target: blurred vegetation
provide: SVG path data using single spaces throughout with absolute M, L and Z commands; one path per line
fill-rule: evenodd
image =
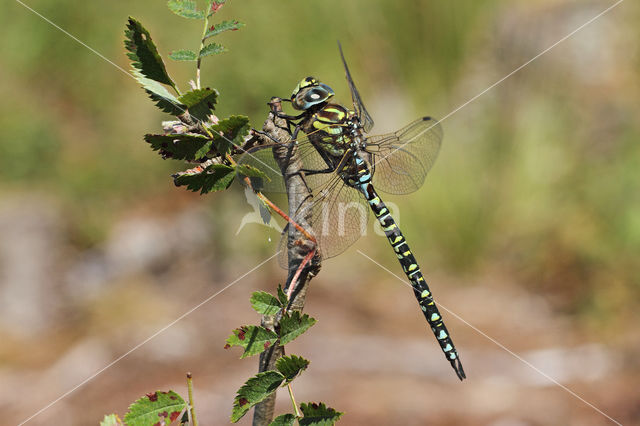
M 615 34 L 607 34 L 616 51 L 602 53 L 595 44 L 568 41 L 444 122 L 445 136 L 442 153 L 424 188 L 410 197 L 390 198 L 400 206 L 403 226 L 417 253 L 436 267 L 468 277 L 480 271 L 508 271 L 514 282 L 546 295 L 565 311 L 583 313 L 595 323 L 611 313 L 622 321 L 640 298 L 640 177 L 638 52 L 638 5 L 625 4 L 629 18 L 622 19 L 623 11 L 612 12 Z M 218 115 L 249 114 L 255 127 L 260 127 L 267 111 L 266 103 L 272 95 L 287 96 L 300 78 L 311 74 L 334 87 L 341 102 L 350 102 L 335 42 L 341 40 L 356 81 L 378 125 L 376 132 L 394 130 L 420 115 L 444 116 L 610 4 L 593 1 L 593 12 L 574 24 L 555 28 L 547 42 L 538 23 L 557 7 L 566 13 L 572 7 L 549 1 L 539 3 L 462 0 L 454 3 L 422 0 L 403 2 L 368 0 L 310 2 L 245 0 L 229 2 L 219 16 L 237 18 L 248 24 L 241 34 L 219 36 L 230 52 L 204 64 L 204 81 L 222 92 Z M 217 201 L 222 197 L 237 197 L 237 203 L 224 203 L 225 208 L 245 209 L 241 192 L 217 194 L 202 200 L 173 187 L 169 175 L 183 165 L 159 160 L 141 139 L 144 133 L 158 131 L 163 119 L 132 79 L 14 2 L 0 18 L 4 36 L 0 41 L 0 94 L 5 101 L 0 118 L 0 198 L 22 193 L 47 194 L 60 202 L 69 218 L 75 244 L 84 248 L 99 242 L 112 222 L 133 206 L 146 200 L 188 198 L 194 203 Z M 119 65 L 128 68 L 122 41 L 127 16 L 138 17 L 152 34 L 165 60 L 171 50 L 196 47 L 200 22 L 186 23 L 157 2 L 80 3 L 63 0 L 54 3 L 32 2 L 35 9 Z M 182 86 L 193 77 L 193 65 L 167 62 L 171 73 Z M 591 39 L 606 31 L 607 23 L 595 23 L 575 37 Z M 567 64 L 584 47 L 594 62 Z M 581 76 L 595 65 L 607 75 Z M 527 41 L 523 45 L 507 46 L 518 33 Z M 381 253 L 389 249 L 382 240 L 376 246 Z M 523 24 L 508 29 L 509 19 Z

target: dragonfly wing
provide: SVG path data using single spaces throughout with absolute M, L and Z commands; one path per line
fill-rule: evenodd
M 267 175 L 267 179 L 250 177 L 254 189 L 265 193 L 285 193 L 286 189 L 281 169 L 274 157 L 273 148 L 285 148 L 286 155 L 296 155 L 301 162 L 301 169 L 305 171 L 305 180 L 309 188 L 317 188 L 323 185 L 336 175 L 332 173 L 314 173 L 318 171 L 326 171 L 330 167 L 310 141 L 307 135 L 301 135 L 296 141 L 285 145 L 276 143 L 255 147 L 235 157 L 238 164 L 251 166 L 258 169 Z
M 312 208 L 312 225 L 314 234 L 319 241 L 320 253 L 326 259 L 339 255 L 358 240 L 366 232 L 369 215 L 369 207 L 363 196 L 355 189 L 346 184 L 337 176 L 334 181 L 316 194 Z
M 364 197 L 355 189 L 345 184 L 340 177 L 334 174 L 332 179 L 313 191 L 314 195 L 312 202 L 305 206 L 303 210 L 297 213 L 294 218 L 308 215 L 312 233 L 317 240 L 320 253 L 323 259 L 331 258 L 340 254 L 353 244 L 366 232 L 369 215 L 369 207 Z M 287 244 L 295 244 L 295 241 L 289 241 L 288 228 L 282 234 L 280 245 L 280 265 L 287 269 Z
M 442 127 L 438 121 L 430 117 L 422 117 L 397 132 L 367 138 L 366 150 L 373 155 L 373 183 L 374 187 L 388 193 L 395 194 L 405 194 L 415 191 L 422 186 L 427 174 L 432 167 L 437 157 L 443 137 Z
M 277 145 L 266 145 L 255 147 L 236 157 L 237 163 L 242 166 L 248 166 L 256 168 L 265 174 L 268 178 L 253 177 L 249 177 L 254 190 L 263 192 L 276 193 L 284 193 L 286 191 L 280 168 L 273 156 L 273 148 Z
M 364 105 L 358 91 L 352 78 L 347 64 L 342 49 L 341 44 L 338 42 L 339 49 L 344 68 L 345 68 L 346 76 L 351 93 L 355 111 L 366 134 L 373 130 L 374 122 Z
M 304 179 L 310 189 L 315 189 L 323 187 L 331 180 L 337 176 L 332 170 L 330 172 L 331 167 L 318 151 L 318 150 L 309 140 L 307 136 L 298 139 L 298 155 L 302 162 L 302 168 L 305 172 Z

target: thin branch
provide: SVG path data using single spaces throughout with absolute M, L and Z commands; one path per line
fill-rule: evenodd
M 297 405 L 292 389 L 291 383 L 288 383 L 287 385 L 288 391 L 294 410 L 297 417 L 301 417 L 302 416 L 297 406 Z
M 297 212 L 310 210 L 305 208 L 306 204 L 311 202 L 311 195 L 307 186 L 302 171 L 302 162 L 297 154 L 297 149 L 295 145 L 287 144 L 291 139 L 286 121 L 282 118 L 278 117 L 276 113 L 281 110 L 281 99 L 273 98 L 270 103 L 272 110 L 264 124 L 263 129 L 267 136 L 265 139 L 271 139 L 283 142 L 281 146 L 274 149 L 274 157 L 280 168 L 284 177 L 288 200 L 288 207 L 292 219 L 306 229 L 310 229 L 308 214 L 300 216 Z M 305 239 L 301 232 L 293 226 L 289 226 L 288 245 L 288 274 L 285 291 L 291 290 L 292 296 L 289 302 L 288 311 L 303 311 L 309 281 L 320 271 L 319 255 L 315 257 L 308 265 L 297 271 L 298 267 L 314 249 L 313 245 L 294 243 Z M 270 397 L 255 406 L 253 426 L 267 426 L 273 418 L 276 396 L 274 392 Z M 284 346 L 275 345 L 260 355 L 259 366 L 259 372 L 274 370 L 276 361 L 284 354 Z M 273 316 L 262 316 L 261 326 L 274 330 L 278 325 L 280 318 Z
M 201 53 L 205 43 L 205 36 L 207 32 L 209 23 L 209 19 L 210 5 L 211 4 L 207 3 L 207 7 L 206 14 L 204 20 L 204 26 L 202 34 L 200 46 L 197 54 L 196 75 L 196 88 L 199 89 L 201 88 L 201 62 L 202 60 Z
M 191 424 L 194 426 L 198 426 L 198 422 L 196 417 L 193 396 L 193 386 L 192 375 L 189 371 L 189 373 L 187 373 L 188 395 L 188 401 L 191 420 Z

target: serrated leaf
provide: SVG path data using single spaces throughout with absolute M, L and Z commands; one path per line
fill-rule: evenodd
M 298 337 L 316 323 L 315 319 L 306 314 L 302 315 L 298 311 L 294 311 L 290 314 L 285 314 L 281 320 L 279 332 L 280 340 L 280 345 L 285 345 Z
M 180 420 L 180 426 L 184 426 L 189 424 L 189 410 L 185 410 L 181 419 Z
M 209 0 L 209 10 L 208 17 L 210 17 L 214 14 L 223 6 L 226 1 L 227 0 L 215 0 L 213 1 Z
M 216 43 L 212 43 L 205 46 L 200 50 L 199 55 L 200 57 L 204 57 L 216 54 L 222 53 L 227 51 L 228 49 L 221 45 Z
M 199 166 L 184 172 L 180 172 L 173 175 L 175 186 L 187 186 L 187 189 L 195 192 L 200 191 L 201 194 L 223 190 L 229 188 L 235 177 L 235 170 L 231 167 L 220 164 L 212 164 L 206 167 Z
M 233 330 L 233 333 L 226 341 L 225 349 L 234 346 L 240 346 L 244 348 L 244 352 L 240 359 L 262 353 L 276 342 L 278 337 L 276 333 L 260 326 L 248 325 L 250 326 L 243 326 L 237 329 Z
M 187 406 L 186 402 L 176 393 L 172 391 L 164 392 L 156 391 L 141 398 L 132 404 L 124 418 L 124 422 L 129 426 L 146 426 L 158 423 L 159 421 L 164 420 L 167 424 L 176 420 Z
M 296 419 L 296 415 L 289 413 L 278 416 L 268 425 L 271 426 L 293 426 Z
M 269 181 L 271 180 L 266 174 L 259 169 L 250 165 L 246 164 L 239 164 L 236 168 L 237 172 L 241 175 L 253 178 L 260 178 Z
M 298 356 L 294 355 L 284 356 L 280 358 L 276 361 L 276 368 L 286 379 L 286 383 L 290 383 L 296 377 L 304 370 L 308 367 L 310 361 Z
M 185 133 L 181 134 L 170 134 L 166 135 L 154 134 L 146 134 L 143 139 L 149 143 L 154 151 L 158 151 L 165 158 L 169 158 L 188 161 L 195 161 L 205 157 L 211 146 L 212 140 L 203 135 L 192 133 Z
M 209 126 L 208 128 L 214 135 L 222 133 L 225 139 L 236 145 L 241 145 L 244 141 L 244 137 L 248 134 L 250 129 L 249 119 L 247 116 L 233 115 L 225 119 L 219 121 L 217 124 Z
M 169 58 L 176 61 L 196 61 L 197 59 L 197 54 L 190 50 L 186 50 L 185 49 L 181 50 L 175 51 L 169 54 Z
M 219 154 L 223 156 L 230 151 L 232 145 L 241 145 L 244 141 L 244 137 L 249 133 L 250 127 L 248 116 L 233 115 L 225 119 L 221 120 L 216 124 L 207 126 L 207 129 L 213 134 L 214 140 L 213 146 L 214 146 Z
M 288 304 L 288 298 L 282 287 L 283 286 L 279 284 L 277 289 L 278 297 L 279 300 L 282 305 L 285 306 Z
M 183 114 L 186 110 L 186 106 L 180 104 L 177 98 L 166 89 L 167 88 L 158 82 L 145 77 L 138 70 L 134 69 L 131 73 L 142 86 L 151 99 L 156 103 L 156 106 L 164 112 L 177 116 Z
M 239 389 L 234 401 L 231 418 L 231 421 L 235 423 L 245 415 L 251 407 L 267 398 L 271 394 L 277 390 L 280 385 L 284 380 L 284 376 L 276 371 L 270 371 L 262 372 L 251 378 Z
M 232 21 L 223 21 L 210 27 L 206 33 L 203 39 L 207 39 L 214 36 L 226 31 L 235 31 L 245 26 L 245 24 L 236 20 Z
M 104 419 L 100 422 L 100 426 L 124 426 L 124 425 L 120 419 L 116 414 L 112 414 L 110 415 L 105 415 Z
M 304 426 L 331 426 L 335 424 L 344 413 L 336 411 L 335 409 L 328 407 L 323 403 L 301 403 L 300 409 L 305 417 L 299 419 L 299 425 Z
M 129 17 L 127 27 L 125 31 L 125 47 L 129 53 L 126 55 L 132 60 L 132 65 L 135 69 L 139 70 L 142 76 L 160 83 L 166 84 L 175 88 L 175 84 L 168 75 L 164 63 L 155 46 L 148 31 L 138 21 L 133 18 Z
M 206 121 L 209 115 L 213 114 L 217 100 L 218 93 L 215 89 L 208 88 L 196 89 L 185 93 L 177 99 L 183 104 L 186 105 L 191 116 L 201 121 Z
M 254 310 L 263 315 L 274 315 L 278 313 L 282 307 L 282 305 L 278 299 L 274 296 L 269 293 L 261 291 L 258 291 L 253 293 L 250 299 L 251 304 Z
M 179 16 L 190 19 L 205 19 L 206 11 L 198 11 L 197 8 L 196 1 L 192 0 L 169 0 L 167 4 L 169 9 L 174 13 Z

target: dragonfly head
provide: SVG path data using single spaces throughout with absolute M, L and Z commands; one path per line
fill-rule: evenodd
M 334 91 L 328 86 L 320 82 L 313 77 L 306 77 L 297 85 L 292 94 L 291 99 L 294 108 L 300 110 L 306 110 L 314 106 L 325 102 L 333 96 L 334 96 Z

